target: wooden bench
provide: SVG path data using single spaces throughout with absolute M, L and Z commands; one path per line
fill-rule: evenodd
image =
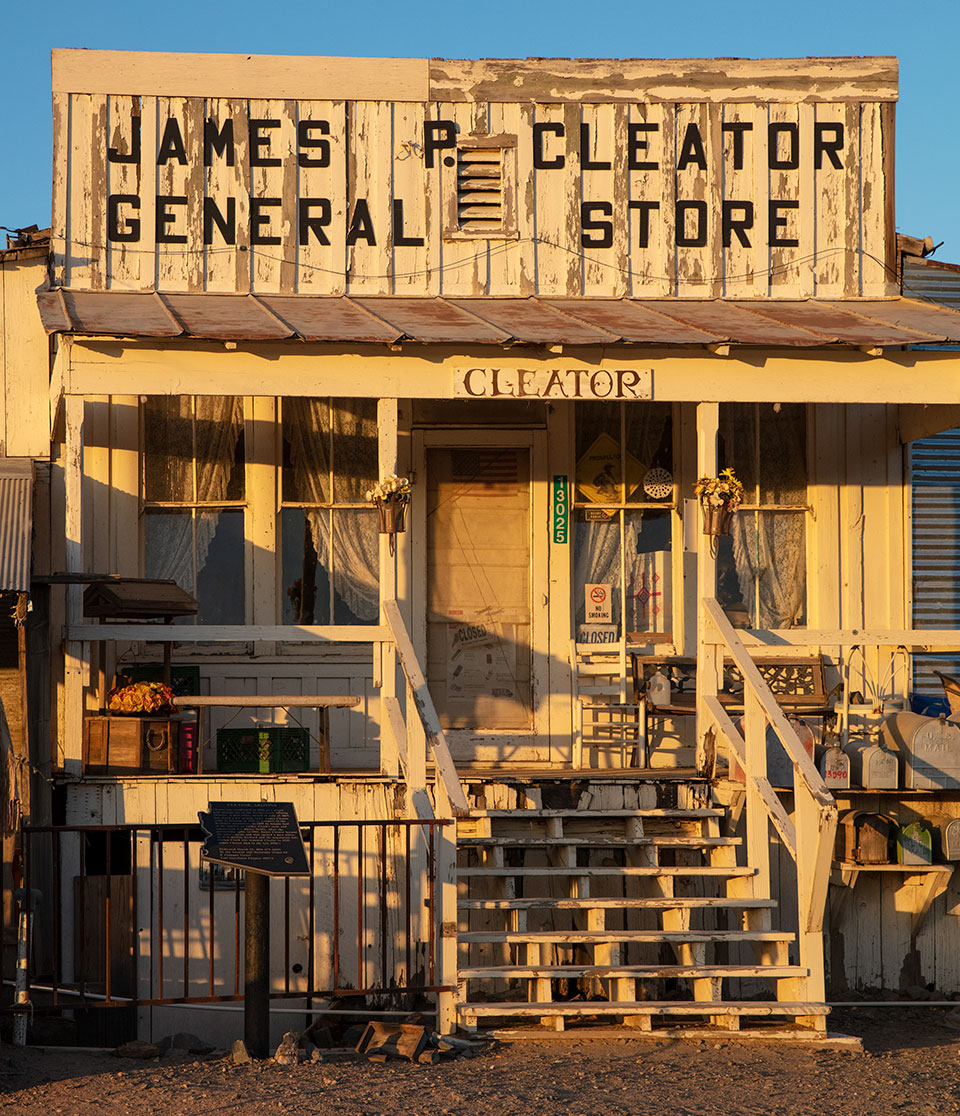
M 691 716 L 696 714 L 696 660 L 692 658 L 666 655 L 647 655 L 635 653 L 631 656 L 634 699 L 640 711 L 640 730 L 644 766 L 649 752 L 647 721 L 649 717 Z M 824 717 L 833 714 L 833 692 L 826 689 L 823 655 L 756 659 L 755 663 L 781 709 L 791 715 Z M 731 662 L 724 665 L 723 687 L 718 693 L 718 699 L 732 717 L 741 716 L 744 710 L 743 679 L 738 668 Z M 669 703 L 656 705 L 646 699 L 646 689 L 650 676 L 660 669 L 671 681 L 671 695 Z

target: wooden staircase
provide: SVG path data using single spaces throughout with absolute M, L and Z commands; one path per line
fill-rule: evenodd
M 823 1036 L 827 1006 L 803 1000 L 808 971 L 789 961 L 794 934 L 774 929 L 775 900 L 757 892 L 756 869 L 745 863 L 740 838 L 724 835 L 725 811 L 703 805 L 618 809 L 540 809 L 529 806 L 512 809 L 475 809 L 458 823 L 458 1019 L 467 1029 L 499 1021 L 527 1021 L 562 1030 L 568 1022 L 607 1020 L 648 1031 L 670 1030 L 688 1036 L 741 1030 L 797 1037 Z M 704 801 L 702 786 L 681 801 Z

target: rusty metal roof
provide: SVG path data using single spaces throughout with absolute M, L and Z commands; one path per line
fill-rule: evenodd
M 51 290 L 38 291 L 40 313 L 46 331 L 113 336 L 255 341 L 295 339 L 341 343 L 527 344 L 596 345 L 627 343 L 665 346 L 719 343 L 761 347 L 889 346 L 960 342 L 960 312 L 911 298 L 840 300 L 731 300 L 655 299 L 337 296 L 90 291 Z

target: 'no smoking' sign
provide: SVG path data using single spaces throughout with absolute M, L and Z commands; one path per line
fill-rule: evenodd
M 611 623 L 611 596 L 612 584 L 585 584 L 585 623 Z

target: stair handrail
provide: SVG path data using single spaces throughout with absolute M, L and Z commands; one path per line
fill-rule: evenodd
M 393 638 L 398 661 L 405 677 L 408 689 L 407 718 L 411 715 L 410 705 L 415 709 L 425 737 L 425 745 L 432 751 L 437 777 L 437 785 L 442 791 L 450 810 L 454 816 L 463 816 L 469 813 L 469 806 L 451 754 L 445 734 L 428 688 L 425 677 L 396 600 L 387 600 L 382 603 L 384 616 Z M 397 734 L 399 706 L 389 704 L 387 712 L 396 741 L 401 763 L 409 782 L 412 773 L 418 770 L 420 755 L 414 756 L 412 750 L 404 747 Z M 411 785 L 412 793 L 420 788 Z
M 838 814 L 836 802 L 750 654 L 715 598 L 704 598 L 701 610 L 716 634 L 705 631 L 701 642 L 705 651 L 712 648 L 714 660 L 698 665 L 698 693 L 706 718 L 727 741 L 745 773 L 747 820 L 748 863 L 758 868 L 758 886 L 769 892 L 768 822 L 773 824 L 796 864 L 800 964 L 809 970 L 807 999 L 824 999 L 822 927 L 833 857 Z M 794 791 L 794 821 L 790 819 L 766 776 L 766 725 L 771 724 L 793 765 Z M 744 735 L 740 734 L 718 699 L 724 654 L 730 657 L 742 674 L 744 685 Z

